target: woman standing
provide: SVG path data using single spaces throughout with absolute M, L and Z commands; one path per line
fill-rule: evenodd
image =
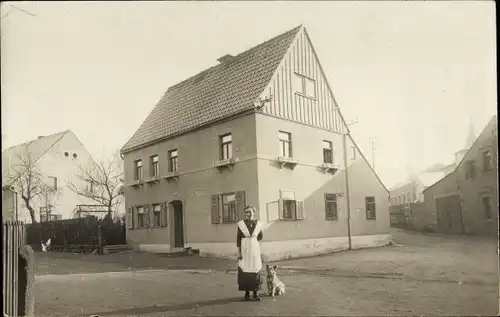
M 249 292 L 253 291 L 253 300 L 260 301 L 260 298 L 257 293 L 261 288 L 262 281 L 260 274 L 262 267 L 260 244 L 259 242 L 262 238 L 262 225 L 259 221 L 255 219 L 255 208 L 250 205 L 245 207 L 244 213 L 245 215 L 245 220 L 238 221 L 237 240 L 237 245 L 239 253 L 238 260 L 238 273 L 237 278 L 239 291 L 245 291 L 245 300 L 249 301 Z

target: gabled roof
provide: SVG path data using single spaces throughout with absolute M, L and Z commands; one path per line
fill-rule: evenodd
M 438 172 L 430 172 L 419 174 L 417 177 L 424 186 L 425 187 L 431 186 L 432 185 L 441 179 L 446 175 L 445 172 L 440 171 Z
M 23 154 L 24 150 L 29 152 L 31 161 L 34 163 L 38 160 L 51 148 L 65 135 L 71 130 L 67 130 L 65 131 L 35 139 L 24 143 L 13 146 L 8 148 L 2 152 L 2 179 L 3 185 L 6 185 L 5 182 L 10 174 L 9 172 L 11 167 L 18 165 L 20 162 L 20 158 Z
M 254 109 L 253 102 L 262 92 L 272 77 L 280 62 L 302 26 L 299 26 L 233 57 L 225 58 L 221 63 L 206 70 L 169 88 L 139 128 L 127 143 L 121 148 L 123 153 L 152 143 L 223 119 L 240 113 Z

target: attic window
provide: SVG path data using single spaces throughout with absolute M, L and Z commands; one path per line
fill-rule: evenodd
M 76 158 L 77 156 L 77 154 L 75 153 L 73 153 L 73 158 Z
M 316 83 L 314 79 L 305 76 L 297 73 L 294 73 L 292 85 L 295 92 L 300 95 L 310 98 L 315 99 L 316 97 L 316 89 L 315 85 Z
M 68 152 L 64 152 L 65 157 L 68 157 L 69 155 L 69 153 Z
M 229 54 L 227 54 L 217 59 L 217 62 L 218 60 L 221 64 L 222 63 L 226 62 L 233 58 L 233 56 Z

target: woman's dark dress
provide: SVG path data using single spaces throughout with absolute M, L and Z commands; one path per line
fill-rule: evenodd
M 261 289 L 262 280 L 260 272 L 254 273 L 243 272 L 238 265 L 238 273 L 237 278 L 239 291 L 257 291 Z M 249 220 L 244 220 L 250 234 L 253 234 L 256 224 L 256 220 L 251 221 Z M 241 241 L 244 235 L 238 226 L 237 233 L 237 248 L 241 247 Z M 259 241 L 263 239 L 262 231 L 258 234 L 257 239 Z

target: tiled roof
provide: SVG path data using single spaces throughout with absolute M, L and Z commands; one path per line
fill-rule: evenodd
M 169 88 L 133 136 L 122 148 L 123 153 L 139 147 L 210 123 L 253 108 L 253 101 L 262 93 L 301 27 L 299 26 L 295 28 L 254 47 L 232 58 L 202 72 Z
M 34 163 L 41 157 L 70 130 L 65 131 L 54 134 L 13 146 L 3 151 L 2 156 L 2 180 L 4 186 L 6 181 L 10 175 L 10 169 L 20 163 L 20 159 L 26 150 L 30 153 L 30 158 Z

